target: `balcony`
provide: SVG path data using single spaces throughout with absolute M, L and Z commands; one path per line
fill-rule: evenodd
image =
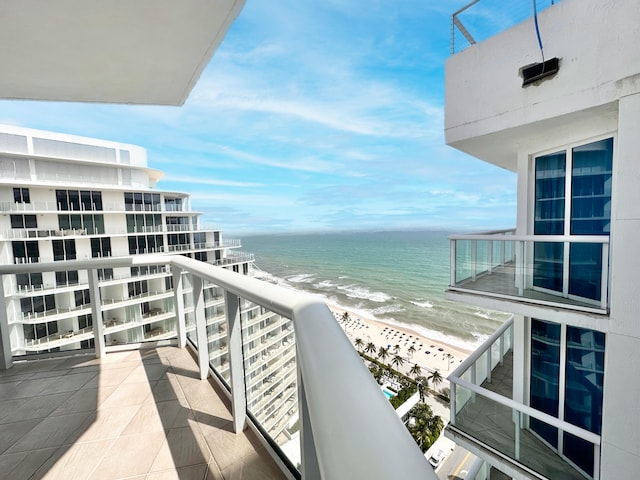
M 451 387 L 451 420 L 445 431 L 446 436 L 509 475 L 527 478 L 582 480 L 586 478 L 599 479 L 600 436 L 537 410 L 515 399 L 513 393 L 513 316 L 448 377 Z M 542 439 L 537 432 L 555 430 L 561 438 L 563 433 L 581 438 L 588 447 L 581 454 L 587 456 L 590 448 L 594 469 L 594 475 L 586 473 Z
M 115 325 L 95 314 L 92 334 L 84 333 L 94 341 L 95 348 L 12 357 L 7 345 L 14 340 L 15 328 L 8 320 L 14 313 L 10 305 L 0 311 L 0 365 L 1 422 L 15 427 L 0 429 L 0 461 L 10 476 L 58 478 L 76 472 L 83 478 L 119 478 L 126 475 L 206 476 L 233 478 L 342 479 L 435 478 L 435 474 L 326 306 L 317 299 L 179 255 L 144 255 L 34 264 L 0 266 L 0 276 L 41 271 L 77 270 L 88 278 L 92 313 L 103 309 L 97 270 L 107 268 L 171 266 L 174 288 L 170 315 L 176 320 L 154 322 L 147 332 L 128 335 L 123 330 L 115 340 L 112 331 L 125 325 L 130 318 L 117 320 Z M 247 367 L 253 353 L 243 348 L 247 313 L 256 309 L 290 321 L 292 341 L 259 361 L 268 372 L 263 385 L 249 387 L 253 370 Z M 217 347 L 208 343 L 204 292 L 212 285 L 224 293 L 225 306 L 223 340 L 227 351 L 221 359 Z
M 494 309 L 519 313 L 513 309 L 513 302 L 599 314 L 608 314 L 609 236 L 583 236 L 515 235 L 514 230 L 504 230 L 473 235 L 451 235 L 451 276 L 446 298 L 461 300 L 467 303 L 474 303 L 474 299 L 490 298 L 503 303 L 499 305 L 493 305 Z

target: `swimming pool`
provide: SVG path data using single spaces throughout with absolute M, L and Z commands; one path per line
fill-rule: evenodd
M 397 394 L 389 390 L 385 387 L 384 389 L 383 387 L 383 392 L 387 397 L 389 399 L 395 396 Z

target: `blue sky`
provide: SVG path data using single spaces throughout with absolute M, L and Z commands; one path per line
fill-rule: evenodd
M 17 101 L 0 101 L 0 122 L 137 144 L 148 150 L 149 166 L 166 172 L 159 188 L 191 192 L 193 206 L 204 213 L 203 223 L 219 226 L 229 236 L 262 233 L 364 229 L 444 228 L 463 231 L 509 227 L 515 225 L 516 175 L 474 159 L 444 145 L 443 125 L 444 93 L 444 63 L 449 54 L 450 14 L 469 0 L 364 0 L 249 0 L 183 107 L 153 107 Z

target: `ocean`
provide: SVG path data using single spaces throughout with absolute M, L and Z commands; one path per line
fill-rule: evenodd
M 476 348 L 508 318 L 507 314 L 485 310 L 444 300 L 444 292 L 449 282 L 449 248 L 448 231 L 381 231 L 247 236 L 242 239 L 243 251 L 255 253 L 256 277 L 291 288 L 319 295 L 338 305 L 384 322 L 404 325 L 430 338 L 471 350 Z

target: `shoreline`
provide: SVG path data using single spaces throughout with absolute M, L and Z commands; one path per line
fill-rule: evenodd
M 429 387 L 440 390 L 449 386 L 446 377 L 464 360 L 470 355 L 472 351 L 443 341 L 430 338 L 406 325 L 399 325 L 400 322 L 390 323 L 380 320 L 331 302 L 326 302 L 341 327 L 354 347 L 356 339 L 360 338 L 365 344 L 372 343 L 378 348 L 384 347 L 389 349 L 390 358 L 394 357 L 397 347 L 398 354 L 404 359 L 404 363 L 397 369 L 406 374 L 417 363 L 422 369 L 422 375 L 428 377 L 430 373 L 437 370 L 442 376 L 443 381 L 437 388 L 432 385 Z M 350 321 L 342 322 L 342 317 L 345 312 L 349 315 Z M 416 350 L 412 353 L 408 352 L 411 345 Z M 385 363 L 390 363 L 388 358 Z

